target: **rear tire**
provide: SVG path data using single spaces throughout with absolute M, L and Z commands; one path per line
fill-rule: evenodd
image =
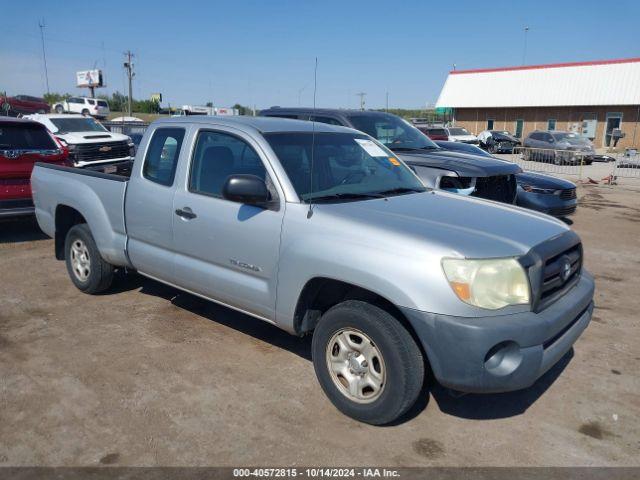
M 64 110 L 62 106 L 61 105 L 57 105 L 55 108 L 55 112 L 58 114 L 60 114 L 64 113 Z
M 399 418 L 413 406 L 421 392 L 424 380 L 424 360 L 420 349 L 407 329 L 392 315 L 378 307 L 362 301 L 348 300 L 332 307 L 322 317 L 313 334 L 312 349 L 314 368 L 320 385 L 331 402 L 344 414 L 359 421 L 375 425 L 387 424 Z
M 81 112 L 81 114 L 85 116 L 89 116 L 89 110 L 87 109 L 83 109 Z
M 109 288 L 113 280 L 114 266 L 103 260 L 87 224 L 79 224 L 72 227 L 68 232 L 65 239 L 65 261 L 70 278 L 76 287 L 84 293 L 91 294 L 103 292 Z

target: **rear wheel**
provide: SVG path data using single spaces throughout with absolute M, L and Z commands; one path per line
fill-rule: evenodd
M 390 423 L 404 414 L 416 401 L 421 391 L 424 379 L 424 362 L 420 349 L 408 331 L 392 315 L 376 306 L 361 301 L 349 300 L 332 307 L 322 317 L 313 334 L 312 351 L 315 371 L 322 388 L 333 404 L 343 413 L 359 421 L 377 425 Z
M 82 115 L 87 116 L 89 115 L 89 111 L 88 109 L 84 109 L 81 111 Z
M 72 227 L 68 232 L 65 241 L 65 259 L 68 272 L 71 279 L 75 286 L 80 290 L 89 294 L 98 293 L 108 289 L 112 283 L 114 271 L 114 267 L 110 264 L 102 259 L 91 233 L 87 224 L 79 224 Z
M 55 111 L 57 114 L 61 114 L 64 113 L 64 109 L 63 109 L 62 105 L 58 105 L 55 107 Z

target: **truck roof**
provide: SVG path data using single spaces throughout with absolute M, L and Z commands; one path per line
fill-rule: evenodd
M 350 128 L 309 121 L 282 118 L 268 117 L 238 116 L 187 116 L 185 117 L 173 117 L 156 120 L 154 123 L 192 123 L 216 125 L 224 125 L 234 127 L 250 127 L 262 133 L 285 132 L 325 132 L 329 133 L 332 132 L 352 133 L 357 131 Z

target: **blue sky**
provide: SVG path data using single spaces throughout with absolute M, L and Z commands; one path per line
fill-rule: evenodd
M 148 98 L 152 92 L 160 92 L 171 105 L 213 103 L 225 107 L 237 102 L 262 108 L 272 105 L 292 106 L 312 104 L 314 57 L 319 57 L 317 106 L 358 107 L 357 92 L 365 91 L 367 108 L 383 107 L 387 90 L 391 107 L 419 108 L 434 102 L 453 63 L 460 69 L 522 65 L 525 25 L 529 26 L 526 64 L 534 64 L 640 56 L 640 2 L 627 0 L 613 2 L 591 1 L 522 1 L 456 2 L 324 0 L 320 1 L 213 1 L 80 1 L 0 0 L 0 89 L 12 94 L 43 94 L 45 87 L 38 21 L 44 17 L 50 90 L 76 93 L 74 72 L 95 67 L 105 70 L 109 92 L 125 90 L 122 52 L 130 48 L 135 54 L 134 98 Z

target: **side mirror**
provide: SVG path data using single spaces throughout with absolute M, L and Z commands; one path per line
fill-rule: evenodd
M 228 177 L 223 187 L 222 192 L 223 198 L 235 202 L 262 207 L 266 207 L 270 199 L 270 195 L 268 190 L 264 181 L 255 175 L 243 174 L 236 174 Z

